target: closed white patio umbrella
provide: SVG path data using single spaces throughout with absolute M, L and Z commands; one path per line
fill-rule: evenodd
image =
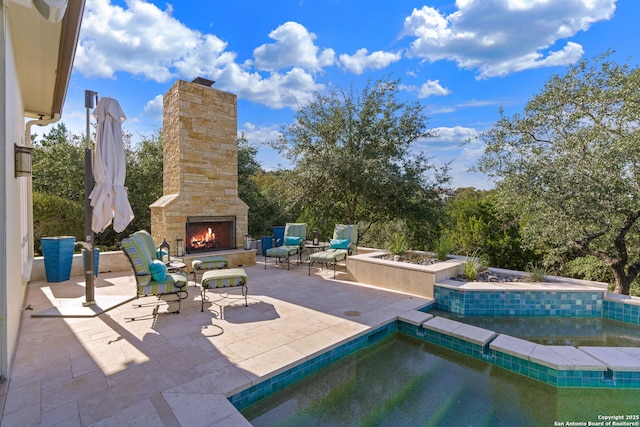
M 134 215 L 128 200 L 127 190 L 124 185 L 126 172 L 126 164 L 121 125 L 126 118 L 117 100 L 103 96 L 98 102 L 93 114 L 97 120 L 97 128 L 96 143 L 93 162 L 93 173 L 95 181 L 95 185 L 89 197 L 93 208 L 92 227 L 93 232 L 103 232 L 112 222 L 115 232 L 122 232 L 133 219 Z
M 53 307 L 31 316 L 36 317 L 92 317 L 116 307 L 135 298 L 135 294 L 118 295 L 102 294 L 96 299 L 94 279 L 94 256 L 88 255 L 94 253 L 94 232 L 103 232 L 112 222 L 115 232 L 122 232 L 134 217 L 124 185 L 126 172 L 126 162 L 122 134 L 121 123 L 125 120 L 125 116 L 118 102 L 111 98 L 102 98 L 96 103 L 98 96 L 97 92 L 85 90 L 86 126 L 85 165 L 85 241 L 76 243 L 82 245 L 88 256 L 84 256 L 85 299 L 81 304 L 74 298 L 69 299 L 62 298 L 60 302 Z M 90 128 L 90 110 L 96 106 L 93 113 L 97 120 L 95 149 L 91 149 Z

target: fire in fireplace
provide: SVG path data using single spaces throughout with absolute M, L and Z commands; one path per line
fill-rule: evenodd
M 235 216 L 199 216 L 197 217 L 188 217 L 186 227 L 186 254 L 194 253 L 224 250 L 235 249 Z

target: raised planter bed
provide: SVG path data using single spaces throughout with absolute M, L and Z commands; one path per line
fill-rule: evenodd
M 428 298 L 434 298 L 434 286 L 436 282 L 456 277 L 461 271 L 464 260 L 451 259 L 430 265 L 421 265 L 398 261 L 383 259 L 387 252 L 383 251 L 375 251 L 358 255 L 353 255 L 347 258 L 347 270 L 351 278 L 356 281 L 391 290 Z

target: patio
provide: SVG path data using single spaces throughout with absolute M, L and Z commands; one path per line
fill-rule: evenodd
M 344 280 L 344 273 L 333 280 L 331 270 L 318 270 L 309 277 L 306 265 L 294 266 L 290 271 L 270 264 L 265 270 L 260 256 L 256 265 L 245 267 L 249 277 L 249 307 L 243 307 L 244 300 L 233 300 L 238 293 L 232 291 L 226 300 L 206 303 L 204 312 L 200 312 L 200 287 L 189 286 L 189 297 L 183 301 L 180 314 L 160 315 L 154 319 L 126 322 L 125 317 L 151 312 L 151 308 L 135 308 L 128 302 L 98 316 L 90 318 L 37 318 L 30 316 L 84 295 L 83 277 L 74 277 L 63 283 L 30 282 L 25 307 L 34 309 L 24 311 L 15 360 L 6 390 L 4 410 L 0 424 L 10 426 L 85 426 L 104 425 L 227 426 L 250 425 L 225 398 L 260 381 L 394 319 L 399 315 L 425 305 L 429 300 Z M 132 272 L 100 273 L 96 285 L 96 296 L 135 294 Z M 155 300 L 147 297 L 140 302 Z

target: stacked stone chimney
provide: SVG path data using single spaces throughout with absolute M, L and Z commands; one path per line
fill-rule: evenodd
M 248 229 L 248 207 L 238 196 L 237 96 L 233 94 L 218 90 L 196 82 L 189 82 L 178 80 L 163 97 L 164 106 L 162 135 L 163 153 L 163 196 L 151 205 L 151 233 L 156 243 L 167 239 L 173 256 L 176 239 L 185 239 L 185 228 L 188 217 L 211 216 L 235 217 L 235 247 L 242 248 L 244 236 Z

